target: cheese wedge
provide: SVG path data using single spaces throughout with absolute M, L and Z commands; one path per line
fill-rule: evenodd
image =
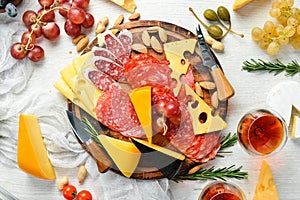
M 19 168 L 27 173 L 42 179 L 54 180 L 56 177 L 54 169 L 48 157 L 46 147 L 43 141 L 42 135 L 38 121 L 37 117 L 33 115 L 29 115 L 21 114 L 19 120 L 18 146 L 18 162 Z
M 126 10 L 132 13 L 134 12 L 137 6 L 136 5 L 134 0 L 111 0 L 111 1 L 120 6 Z
M 188 68 L 190 64 L 190 62 L 185 58 L 184 54 L 187 50 L 188 51 L 192 54 L 194 53 L 197 42 L 197 40 L 195 39 L 185 39 L 187 40 L 183 40 L 167 43 L 164 44 L 164 50 L 167 60 L 169 60 L 170 64 L 169 66 L 179 74 L 186 74 Z
M 212 132 L 222 130 L 227 126 L 226 122 L 218 115 L 213 116 L 212 114 L 212 110 L 208 104 L 195 93 L 193 89 L 192 89 L 187 85 L 185 85 L 186 93 L 186 95 L 191 95 L 194 102 L 190 102 L 188 105 L 188 108 L 191 115 L 192 119 L 194 134 L 200 134 Z M 199 102 L 194 106 L 192 105 L 195 101 Z
M 66 82 L 61 78 L 59 79 L 55 82 L 54 87 L 64 96 L 71 101 L 75 100 L 73 98 L 73 93 L 72 89 L 66 84 Z
M 129 178 L 134 172 L 137 167 L 138 164 L 141 156 L 141 152 L 137 149 L 133 143 L 120 140 L 104 135 L 98 135 L 98 137 L 101 143 L 115 164 L 124 176 Z
M 293 105 L 292 108 L 290 123 L 288 127 L 289 133 L 289 137 L 292 138 L 299 138 L 300 136 L 300 110 L 298 109 Z
M 243 7 L 253 1 L 254 0 L 234 0 L 233 7 L 232 8 L 234 11 L 239 9 Z
M 147 138 L 149 143 L 152 143 L 152 121 L 151 102 L 151 88 L 150 86 L 146 86 L 144 87 L 138 88 L 132 91 L 129 95 L 132 103 L 137 114 L 139 120 L 142 126 Z
M 72 61 L 74 68 L 75 69 L 77 73 L 82 69 L 82 67 L 85 63 L 89 63 L 92 64 L 92 52 L 90 51 L 80 56 L 73 59 Z
M 279 200 L 279 198 L 275 183 L 274 184 L 274 179 L 270 168 L 266 161 L 263 161 L 262 164 L 260 172 L 258 184 L 257 184 L 253 200 Z
M 68 65 L 60 71 L 61 76 L 62 78 L 71 89 L 74 90 L 75 84 L 74 86 L 75 82 L 75 78 L 77 74 L 77 72 L 73 66 L 73 64 L 70 64 Z

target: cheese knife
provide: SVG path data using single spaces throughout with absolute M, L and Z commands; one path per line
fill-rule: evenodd
M 112 166 L 112 162 L 103 149 L 92 139 L 91 135 L 87 130 L 87 128 L 85 124 L 76 116 L 71 112 L 67 110 L 66 110 L 69 121 L 73 131 L 75 135 L 85 150 L 96 160 L 98 167 L 98 171 L 102 173 L 103 173 L 110 169 L 110 166 Z
M 197 37 L 200 50 L 203 64 L 206 67 L 210 68 L 212 77 L 213 77 L 215 83 L 217 88 L 218 100 L 223 101 L 229 98 L 234 95 L 234 90 L 232 86 L 225 76 L 224 74 L 213 55 L 208 45 L 205 41 L 203 34 L 201 30 L 200 25 L 199 24 L 197 30 L 196 28 L 197 33 Z

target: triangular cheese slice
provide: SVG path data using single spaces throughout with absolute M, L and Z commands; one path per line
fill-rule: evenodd
M 168 61 L 170 62 L 169 66 L 179 74 L 186 74 L 188 68 L 190 64 L 190 62 L 185 58 L 184 53 L 187 51 L 191 53 L 192 54 L 194 53 L 197 41 L 196 39 L 185 39 L 187 40 L 183 40 L 167 43 L 164 44 L 164 52 Z
M 136 5 L 134 0 L 110 0 L 120 6 L 126 10 L 132 13 L 134 12 L 137 6 Z
M 19 122 L 18 145 L 18 162 L 19 168 L 27 173 L 42 179 L 54 180 L 56 177 L 54 169 L 48 157 L 47 151 L 42 136 L 39 124 L 36 116 L 32 115 L 27 115 L 21 114 L 20 117 Z
M 120 140 L 104 135 L 99 135 L 98 137 L 101 143 L 108 154 L 114 162 L 115 164 L 124 176 L 129 178 L 134 172 L 139 162 L 141 155 L 140 151 L 139 151 L 133 143 Z
M 234 2 L 233 7 L 232 7 L 234 11 L 239 9 L 243 7 L 253 1 L 254 0 L 234 0 Z
M 253 200 L 279 200 L 279 199 L 275 183 L 274 184 L 274 179 L 272 175 L 272 172 L 269 166 L 265 160 L 262 163 L 261 169 L 260 172 L 258 184 L 257 184 Z
M 216 131 L 223 130 L 227 125 L 225 121 L 218 115 L 213 116 L 212 114 L 212 110 L 208 104 L 195 93 L 193 89 L 192 89 L 187 85 L 185 85 L 186 93 L 186 95 L 191 95 L 193 100 L 193 102 L 188 103 L 188 108 L 191 115 L 192 119 L 194 134 L 199 135 L 197 134 L 202 134 Z M 197 102 L 196 104 L 194 103 Z
M 149 143 L 152 143 L 152 119 L 151 100 L 151 86 L 146 86 L 144 87 L 138 88 L 132 91 L 129 95 L 132 103 L 137 114 L 138 118 L 145 133 Z

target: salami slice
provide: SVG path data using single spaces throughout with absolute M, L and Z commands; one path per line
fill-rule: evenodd
M 133 38 L 132 34 L 129 30 L 125 29 L 123 29 L 118 35 L 117 37 L 121 42 L 125 50 L 126 55 L 128 55 L 128 58 L 131 52 L 131 46 L 133 42 Z
M 95 47 L 92 48 L 92 52 L 94 56 L 101 56 L 109 59 L 114 61 L 118 59 L 117 58 L 112 52 L 105 48 L 95 46 Z
M 121 79 L 124 75 L 124 67 L 116 62 L 112 60 L 102 56 L 94 56 L 93 58 L 93 62 L 97 69 L 102 72 L 105 73 L 110 76 L 115 80 L 117 81 Z
M 113 79 L 111 77 L 104 73 L 100 71 L 94 70 L 89 70 L 84 72 L 88 75 L 88 77 L 95 86 L 100 90 L 104 92 L 108 90 L 111 84 L 114 83 Z
M 212 133 L 197 135 L 195 135 L 193 131 L 192 120 L 186 104 L 181 104 L 180 107 L 182 115 L 181 116 L 181 122 L 180 126 L 168 125 L 169 129 L 166 135 L 170 141 L 170 143 L 176 147 L 179 150 L 186 156 L 192 160 L 196 162 L 206 162 L 211 159 L 215 157 L 220 147 L 220 134 L 216 133 Z
M 144 138 L 145 136 L 144 132 L 141 126 L 136 113 L 130 99 L 129 95 L 125 92 L 115 83 L 110 86 L 110 89 L 103 93 L 99 98 L 96 107 L 96 115 L 99 121 L 112 130 L 119 132 L 123 135 L 127 137 L 131 137 Z
M 104 35 L 104 38 L 107 50 L 111 51 L 118 59 L 124 57 L 125 54 L 126 56 L 126 51 L 121 42 L 115 35 L 109 32 Z
M 143 64 L 139 66 L 134 68 L 126 73 L 125 76 L 127 81 L 131 86 L 132 88 L 136 88 L 148 85 L 153 86 L 159 86 L 161 87 L 170 86 L 170 85 L 172 81 L 171 77 L 172 69 L 167 66 L 168 65 L 155 63 L 150 63 L 148 64 Z

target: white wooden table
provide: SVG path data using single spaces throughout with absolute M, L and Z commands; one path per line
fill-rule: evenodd
M 269 91 L 278 83 L 283 81 L 292 80 L 300 82 L 299 75 L 292 77 L 287 77 L 282 74 L 277 76 L 267 73 L 250 73 L 241 70 L 242 62 L 252 58 L 256 59 L 260 58 L 267 61 L 272 61 L 278 58 L 284 63 L 299 58 L 299 53 L 290 46 L 283 47 L 277 56 L 269 56 L 263 51 L 258 46 L 251 38 L 251 29 L 255 26 L 262 27 L 266 20 L 271 19 L 268 14 L 272 1 L 263 1 L 255 0 L 246 7 L 236 12 L 231 11 L 233 0 L 228 1 L 216 0 L 151 0 L 146 1 L 135 0 L 138 7 L 136 11 L 141 13 L 141 19 L 167 21 L 183 27 L 194 32 L 198 23 L 187 8 L 192 7 L 202 17 L 201 13 L 208 8 L 216 9 L 221 4 L 230 10 L 232 22 L 232 29 L 245 34 L 245 38 L 241 39 L 237 36 L 230 34 L 223 40 L 225 47 L 225 52 L 216 54 L 227 77 L 235 88 L 236 94 L 229 101 L 227 120 L 228 125 L 224 132 L 235 132 L 239 120 L 244 113 L 253 108 L 257 107 L 264 108 L 266 104 L 266 97 Z M 44 62 L 34 63 L 35 69 L 26 90 L 34 90 L 41 92 L 58 93 L 52 84 L 59 78 L 59 70 L 71 62 L 72 58 L 78 56 L 70 38 L 63 32 L 63 19 L 57 15 L 57 20 L 61 28 L 61 35 L 58 41 L 54 43 L 46 41 L 40 42 L 47 54 Z M 272 168 L 280 199 L 285 200 L 295 200 L 300 198 L 300 177 L 299 173 L 300 161 L 299 155 L 300 151 L 300 140 L 288 140 L 287 145 L 280 153 L 266 159 Z M 27 175 L 18 169 L 1 164 L 0 169 L 0 185 L 21 199 L 62 199 L 61 194 L 57 191 L 55 182 L 40 180 Z M 233 164 L 242 165 L 244 170 L 249 171 L 249 179 L 240 181 L 231 180 L 242 188 L 248 199 L 252 199 L 257 181 L 262 159 L 250 157 L 237 144 L 233 149 L 233 154 L 211 161 L 218 167 L 229 166 Z M 170 181 L 171 192 L 176 200 L 187 200 L 196 199 L 206 182 L 188 181 L 177 183 Z M 96 20 L 108 15 L 112 23 L 122 12 L 127 18 L 130 14 L 107 0 L 91 0 L 90 9 Z M 17 19 L 21 19 L 22 12 L 29 9 L 37 10 L 39 7 L 36 1 L 23 1 L 19 9 L 19 15 Z M 55 168 L 58 177 L 66 175 L 75 181 L 76 177 L 76 170 Z M 96 190 L 92 179 L 88 179 L 85 183 L 85 187 Z M 94 33 L 89 33 L 90 38 L 94 38 Z M 296 6 L 300 7 L 300 2 L 296 1 Z

